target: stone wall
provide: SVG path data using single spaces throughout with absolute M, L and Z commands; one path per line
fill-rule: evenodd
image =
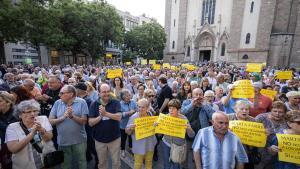
M 170 38 L 170 34 L 171 18 L 171 6 L 172 0 L 165 0 L 165 27 L 164 27 L 166 35 L 166 45 L 164 50 L 164 54 L 165 56 L 168 51 L 169 53 L 170 47 L 170 42 L 169 44 Z
M 300 6 L 298 3 L 297 12 L 297 22 L 295 30 L 293 45 L 293 48 L 292 49 L 290 63 L 289 63 L 291 67 L 300 68 Z

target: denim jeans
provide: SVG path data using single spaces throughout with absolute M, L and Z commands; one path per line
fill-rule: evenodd
M 170 149 L 172 148 L 168 147 L 162 140 L 163 153 L 164 167 L 164 169 L 181 169 L 180 164 L 177 163 L 173 163 L 170 159 Z
M 76 158 L 78 161 L 77 165 L 79 169 L 85 169 L 87 168 L 86 159 L 86 142 L 82 143 L 68 146 L 59 146 L 58 149 L 63 151 L 64 153 L 64 163 L 63 163 L 61 168 L 64 169 L 68 169 L 72 168 L 72 162 L 75 161 L 71 159 Z

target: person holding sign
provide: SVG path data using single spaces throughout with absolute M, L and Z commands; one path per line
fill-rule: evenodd
M 254 82 L 253 85 L 255 90 L 255 94 L 254 98 L 249 98 L 250 101 L 253 102 L 253 106 L 251 106 L 250 110 L 250 114 L 252 117 L 256 117 L 258 115 L 262 113 L 269 112 L 271 109 L 272 104 L 272 100 L 268 97 L 261 94 L 260 92 L 263 86 L 261 82 Z
M 137 112 L 131 116 L 129 120 L 125 130 L 128 135 L 131 135 L 132 139 L 132 144 L 133 146 L 132 151 L 134 155 L 134 169 L 142 169 L 144 159 L 145 161 L 145 169 L 152 169 L 152 161 L 154 152 L 154 148 L 157 142 L 155 135 L 150 136 L 142 139 L 137 140 L 136 138 L 135 127 L 136 129 L 136 124 L 134 123 L 135 119 L 143 118 L 148 117 L 153 115 L 148 111 L 151 104 L 147 101 L 148 100 L 144 98 L 138 101 L 139 112 Z
M 275 101 L 272 105 L 272 107 L 271 112 L 265 113 L 263 113 L 259 115 L 255 118 L 257 122 L 263 123 L 267 133 L 267 144 L 265 148 L 260 151 L 261 155 L 262 155 L 261 159 L 262 159 L 260 164 L 258 166 L 257 164 L 257 169 L 274 168 L 272 159 L 275 156 L 269 153 L 268 148 L 270 146 L 270 142 L 273 137 L 275 133 L 277 133 L 282 130 L 288 128 L 287 124 L 285 120 L 286 112 L 286 107 L 284 103 L 280 101 Z
M 300 111 L 293 110 L 293 111 L 288 112 L 286 115 L 286 120 L 289 128 L 281 131 L 281 132 L 278 133 L 289 135 L 300 135 Z M 292 152 L 291 152 L 294 156 L 295 154 L 294 159 L 292 158 L 293 161 L 298 161 L 297 164 L 295 163 L 280 161 L 280 156 L 279 158 L 275 163 L 275 169 L 298 169 L 300 168 L 299 151 L 297 156 L 296 153 Z M 280 147 L 278 147 L 278 138 L 274 136 L 274 137 L 271 144 L 272 145 L 269 150 L 270 150 L 271 153 L 275 154 L 280 153 L 284 154 L 285 153 L 284 150 L 281 150 L 280 152 Z M 298 147 L 296 146 L 298 149 L 299 147 L 298 145 Z M 297 158 L 298 155 L 298 160 Z
M 197 135 L 193 144 L 194 160 L 195 158 L 196 169 L 244 169 L 244 163 L 248 162 L 247 154 L 239 138 L 234 134 L 228 130 L 229 126 L 229 119 L 227 115 L 223 112 L 217 112 L 213 114 L 212 120 L 213 126 L 207 127 L 200 130 Z
M 173 144 L 177 145 L 178 146 L 185 146 L 186 143 L 185 138 L 181 138 L 167 135 L 164 135 L 162 141 L 163 141 L 162 145 L 163 149 L 164 169 L 180 169 L 181 165 L 180 163 L 176 163 L 171 160 L 170 159 L 170 153 L 172 145 Z M 166 114 L 169 116 L 182 119 L 187 119 L 185 116 L 180 113 L 181 104 L 179 100 L 177 99 L 173 99 L 168 103 L 169 113 L 170 114 Z M 191 127 L 189 123 L 185 125 L 186 129 L 187 136 L 191 138 L 195 136 L 195 133 Z

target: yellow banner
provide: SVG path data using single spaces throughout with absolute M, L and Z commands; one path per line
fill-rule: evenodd
M 154 64 L 153 66 L 153 70 L 160 70 L 161 69 L 161 65 L 159 64 Z
M 252 63 L 247 63 L 247 66 L 246 71 L 249 72 L 258 72 L 258 73 L 262 71 L 262 67 L 263 65 L 262 64 Z
M 166 135 L 178 137 L 183 138 L 185 138 L 186 129 L 187 121 L 188 120 L 172 117 L 161 113 L 159 116 L 158 120 L 158 124 L 155 129 L 155 133 L 165 134 Z
M 188 64 L 183 64 L 181 65 L 184 69 L 185 68 L 190 71 L 193 71 L 197 69 L 198 68 L 194 65 Z
M 131 65 L 131 62 L 127 62 L 124 64 L 128 65 Z
M 176 71 L 180 70 L 180 68 L 175 66 L 171 66 L 170 69 Z
M 171 66 L 170 63 L 163 63 L 163 68 L 168 68 L 169 70 Z
M 292 71 L 280 71 L 276 72 L 276 79 L 278 79 L 289 80 L 293 78 L 293 75 Z
M 123 70 L 121 69 L 108 69 L 107 72 L 107 78 L 123 77 L 122 76 L 123 74 Z
M 153 64 L 152 65 L 156 64 L 156 60 L 149 60 L 149 64 Z
M 300 135 L 281 134 L 277 134 L 278 144 L 279 151 L 278 153 L 279 161 L 281 161 L 293 163 L 300 164 Z
M 158 118 L 158 116 L 152 116 L 148 117 L 145 117 L 134 119 L 134 124 L 136 125 L 135 130 L 135 134 L 136 140 L 138 140 L 151 136 L 155 134 L 155 129 L 154 122 L 156 122 Z
M 107 58 L 111 59 L 112 57 L 112 53 L 106 53 L 106 58 Z
M 277 95 L 277 91 L 273 90 L 261 89 L 260 93 L 263 95 L 267 96 L 268 97 L 273 100 L 274 100 L 275 96 Z
M 266 141 L 267 138 L 265 129 L 262 123 L 253 122 L 245 121 L 230 121 L 229 126 L 229 127 L 233 133 L 234 133 L 240 138 L 242 143 L 248 145 L 258 147 L 265 147 Z
M 141 65 L 147 65 L 147 60 L 146 59 L 142 59 L 141 61 Z
M 254 89 L 253 85 L 252 85 L 250 80 L 241 80 L 234 82 L 234 88 L 232 92 L 232 98 L 254 98 Z

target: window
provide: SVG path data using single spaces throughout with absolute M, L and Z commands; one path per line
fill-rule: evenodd
M 246 39 L 245 43 L 248 44 L 250 43 L 251 35 L 252 34 L 248 33 L 247 32 Z
M 225 56 L 225 54 L 226 46 L 224 42 L 221 47 L 221 56 Z
M 254 1 L 251 2 L 250 13 L 253 13 L 254 7 Z
M 244 55 L 243 55 L 242 59 L 246 59 L 244 60 L 248 59 L 248 55 L 246 54 Z
M 216 0 L 203 0 L 202 7 L 202 14 L 201 25 L 204 25 L 206 18 L 208 19 L 208 23 L 210 24 L 214 24 L 215 12 Z
M 175 49 L 175 41 L 173 41 L 172 44 L 172 49 Z
M 190 54 L 190 46 L 188 46 L 187 49 L 187 55 L 189 58 Z
M 176 19 L 174 19 L 174 28 L 176 24 Z

